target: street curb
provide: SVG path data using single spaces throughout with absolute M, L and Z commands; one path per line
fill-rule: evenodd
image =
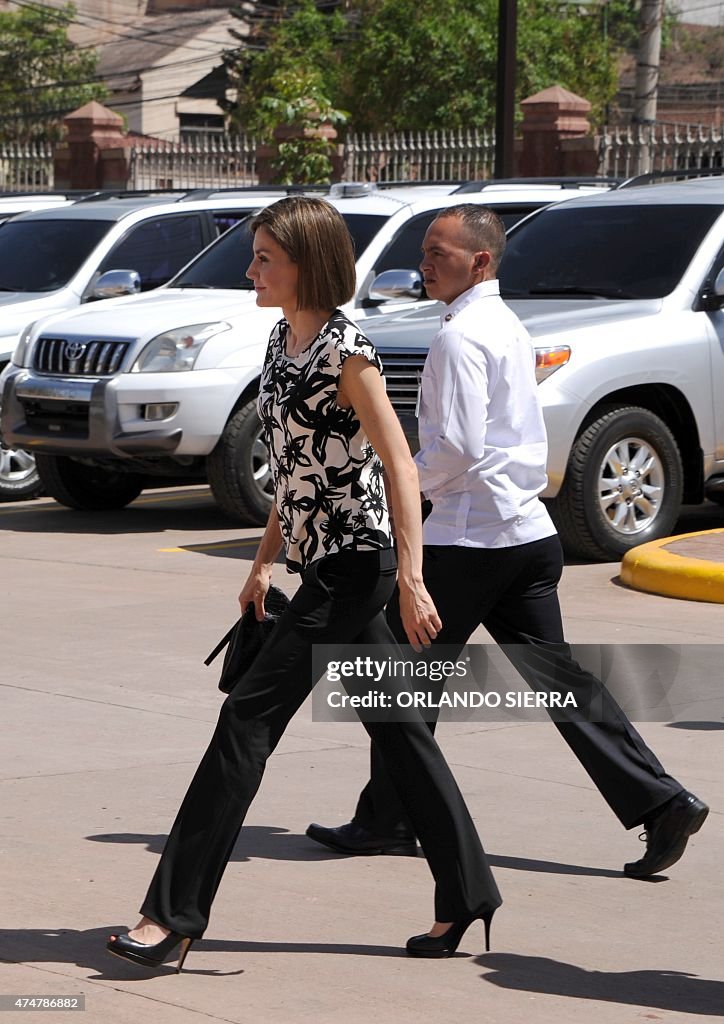
M 622 582 L 635 589 L 657 594 L 690 600 L 718 603 L 724 603 L 724 562 L 681 555 L 670 549 L 679 542 L 706 537 L 721 536 L 724 542 L 724 528 L 664 538 L 644 544 L 630 550 L 622 560 L 620 577 Z

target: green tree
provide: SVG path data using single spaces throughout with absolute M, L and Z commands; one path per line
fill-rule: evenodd
M 497 60 L 498 0 L 346 0 L 344 16 L 330 0 L 277 0 L 277 4 L 265 4 L 248 37 L 235 32 L 241 46 L 227 56 L 230 72 L 239 94 L 231 115 L 234 123 L 269 137 L 275 126 L 322 110 L 333 119 L 338 108 L 348 111 L 351 123 L 359 130 L 432 129 L 490 125 L 494 122 Z M 572 0 L 518 0 L 517 96 L 519 100 L 556 83 L 591 100 L 594 118 L 598 119 L 616 91 L 618 55 L 637 37 L 637 0 L 609 0 L 606 4 Z
M 338 42 L 346 32 L 346 22 L 338 12 L 327 14 L 319 10 L 313 0 L 299 0 L 293 3 L 282 2 L 252 22 L 252 30 L 248 36 L 233 32 L 241 46 L 225 55 L 230 83 L 236 88 L 237 99 L 229 108 L 231 127 L 252 132 L 266 142 L 273 142 L 273 131 L 280 126 L 294 126 L 300 134 L 280 143 L 278 158 L 274 161 L 278 183 L 319 183 L 328 181 L 332 171 L 330 141 L 315 136 L 314 131 L 323 121 L 335 125 L 345 122 L 346 114 L 334 106 L 331 97 L 340 92 L 340 68 Z M 236 16 L 245 17 L 241 10 Z
M 62 117 L 92 99 L 102 99 L 107 94 L 104 85 L 94 80 L 98 59 L 94 50 L 80 50 L 68 39 L 68 29 L 75 15 L 75 7 L 71 4 L 52 10 L 45 6 L 28 3 L 16 12 L 0 12 L 0 138 L 4 141 L 57 140 L 62 133 Z
M 356 128 L 372 130 L 395 128 L 423 129 L 492 124 L 495 112 L 498 0 L 401 0 L 357 0 L 361 17 L 353 49 L 344 60 L 350 74 L 345 84 L 345 100 Z M 616 59 L 620 50 L 619 36 L 612 33 L 635 21 L 635 4 L 614 0 L 617 22 L 604 32 L 603 7 L 543 0 L 518 0 L 517 94 L 520 99 L 556 83 L 591 100 L 596 115 L 616 91 Z

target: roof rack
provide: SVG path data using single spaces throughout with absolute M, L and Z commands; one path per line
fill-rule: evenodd
M 20 191 L 4 190 L 0 191 L 0 199 L 19 199 L 45 197 L 74 198 L 83 197 L 91 194 L 95 194 L 95 190 L 91 193 L 91 190 L 72 189 L 66 190 L 30 191 Z
M 207 199 L 217 195 L 222 195 L 241 192 L 248 193 L 289 195 L 313 192 L 326 193 L 330 190 L 328 185 L 317 185 L 293 184 L 291 185 L 251 185 L 227 186 L 216 188 L 197 188 L 186 190 L 184 194 L 179 201 L 190 201 L 198 199 Z
M 78 201 L 102 201 L 122 199 L 134 199 L 158 196 L 178 197 L 175 201 L 181 202 L 207 199 L 217 195 L 221 196 L 240 192 L 249 193 L 287 195 L 306 192 L 329 192 L 329 186 L 321 185 L 241 185 L 215 188 L 156 188 L 137 190 L 107 190 L 101 189 L 84 193 Z
M 564 188 L 573 189 L 585 185 L 619 186 L 622 181 L 621 177 L 595 176 L 569 177 L 517 177 L 472 181 L 465 182 L 451 194 L 459 194 L 479 192 L 492 187 L 510 185 L 554 185 Z
M 77 202 L 97 202 L 124 199 L 137 199 L 157 196 L 162 197 L 166 196 L 170 197 L 175 196 L 180 198 L 188 193 L 186 189 L 178 188 L 159 188 L 157 189 L 129 190 L 107 190 L 101 189 L 90 192 L 82 196 Z
M 618 187 L 623 189 L 653 183 L 659 180 L 685 180 L 702 177 L 717 177 L 724 174 L 724 167 L 699 167 L 697 168 L 683 168 L 675 170 L 649 172 L 633 176 L 623 181 Z

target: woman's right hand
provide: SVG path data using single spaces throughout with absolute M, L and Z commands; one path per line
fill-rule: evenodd
M 238 597 L 242 616 L 250 604 L 254 604 L 257 621 L 263 621 L 265 617 L 265 598 L 271 584 L 271 567 L 263 566 L 259 567 L 253 567 Z

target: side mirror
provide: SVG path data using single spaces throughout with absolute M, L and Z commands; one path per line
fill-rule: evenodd
M 391 269 L 383 272 L 374 279 L 369 289 L 369 299 L 375 301 L 392 301 L 419 300 L 423 294 L 423 284 L 421 274 L 416 270 Z
M 136 294 L 141 291 L 141 281 L 139 273 L 134 270 L 111 270 L 102 274 L 94 284 L 90 298 L 95 299 L 104 299 Z

